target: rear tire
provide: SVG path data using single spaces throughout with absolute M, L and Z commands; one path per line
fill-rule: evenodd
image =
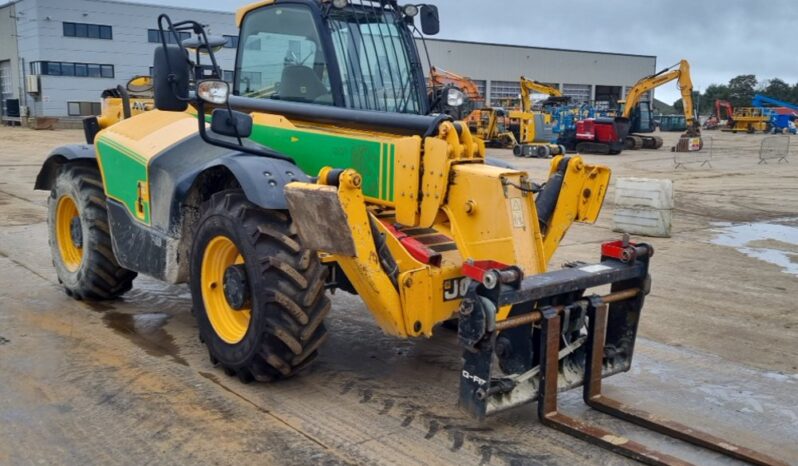
M 249 202 L 240 190 L 218 192 L 203 207 L 192 245 L 190 279 L 194 313 L 198 323 L 201 340 L 207 345 L 212 364 L 221 366 L 228 375 L 237 375 L 242 382 L 256 380 L 265 382 L 292 376 L 314 359 L 327 334 L 323 321 L 332 306 L 325 293 L 326 268 L 321 265 L 315 252 L 303 247 L 288 214 L 284 212 L 264 210 Z M 237 310 L 232 307 L 226 293 L 231 288 L 224 272 L 234 264 L 241 264 L 245 273 L 246 305 Z
M 49 241 L 54 266 L 59 280 L 68 295 L 76 299 L 104 300 L 117 298 L 131 289 L 133 281 L 137 274 L 120 266 L 113 253 L 107 214 L 106 200 L 98 168 L 87 165 L 68 164 L 63 167 L 57 177 L 48 200 L 48 219 Z

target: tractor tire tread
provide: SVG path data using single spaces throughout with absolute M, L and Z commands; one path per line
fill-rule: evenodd
M 196 238 L 200 237 L 203 223 L 208 217 L 219 216 L 231 220 L 239 231 L 238 240 L 249 241 L 249 245 L 241 245 L 243 254 L 247 251 L 254 251 L 255 259 L 245 257 L 245 262 L 254 261 L 260 277 L 250 277 L 253 316 L 245 339 L 253 337 L 253 349 L 240 359 L 225 358 L 225 354 L 213 354 L 217 345 L 210 341 L 214 334 L 206 315 L 202 315 L 202 296 L 194 296 L 195 311 L 200 322 L 200 330 L 209 334 L 202 334 L 213 362 L 241 379 L 269 382 L 290 377 L 305 367 L 326 338 L 327 330 L 323 322 L 331 306 L 323 285 L 326 279 L 327 268 L 321 265 L 315 252 L 304 248 L 288 213 L 262 209 L 249 202 L 240 189 L 217 192 L 201 210 Z M 196 273 L 192 271 L 192 295 L 196 295 L 194 283 Z M 201 260 L 201 256 L 192 259 L 193 267 Z M 254 316 L 256 312 L 262 313 L 262 320 Z M 193 255 L 198 251 L 192 246 Z
M 137 274 L 120 266 L 113 253 L 105 197 L 100 174 L 97 168 L 82 164 L 67 164 L 61 168 L 48 201 L 50 212 L 48 218 L 49 239 L 54 263 L 59 262 L 55 269 L 59 277 L 59 281 L 65 288 L 67 294 L 75 299 L 108 300 L 117 298 L 132 288 L 132 284 Z M 85 236 L 84 240 L 82 261 L 77 271 L 69 272 L 60 262 L 60 254 L 56 243 L 54 229 L 54 210 L 62 190 L 69 190 L 77 205 Z

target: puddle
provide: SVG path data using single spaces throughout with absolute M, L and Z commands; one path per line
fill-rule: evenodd
M 783 272 L 798 276 L 798 227 L 796 223 L 797 217 L 772 221 L 772 223 L 750 223 L 742 224 L 720 223 L 714 223 L 716 236 L 710 241 L 714 244 L 731 247 L 746 255 L 781 267 Z
M 188 366 L 187 361 L 180 356 L 178 348 L 172 336 L 163 329 L 170 317 L 168 314 L 162 313 L 127 314 L 118 312 L 105 312 L 103 316 L 103 321 L 107 327 L 124 336 L 151 355 L 161 357 L 169 357 L 176 362 Z

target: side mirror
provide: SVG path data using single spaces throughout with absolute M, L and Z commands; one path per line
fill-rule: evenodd
M 422 31 L 425 35 L 434 35 L 439 34 L 440 24 L 437 6 L 424 4 L 420 7 L 420 15 Z
M 225 136 L 246 138 L 251 135 L 253 122 L 250 115 L 242 112 L 234 111 L 228 111 L 227 109 L 217 108 L 212 112 L 211 121 L 211 130 L 215 133 Z
M 190 69 L 187 55 L 180 47 L 169 45 L 165 48 L 161 46 L 156 47 L 154 54 L 153 80 L 154 98 L 155 107 L 160 110 L 169 111 L 185 111 L 188 105 L 188 96 Z

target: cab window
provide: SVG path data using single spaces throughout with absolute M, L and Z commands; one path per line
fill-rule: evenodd
M 239 45 L 236 89 L 239 95 L 256 98 L 265 98 L 310 103 L 333 104 L 327 68 L 313 16 L 307 7 L 298 5 L 264 7 L 248 14 L 242 26 Z

